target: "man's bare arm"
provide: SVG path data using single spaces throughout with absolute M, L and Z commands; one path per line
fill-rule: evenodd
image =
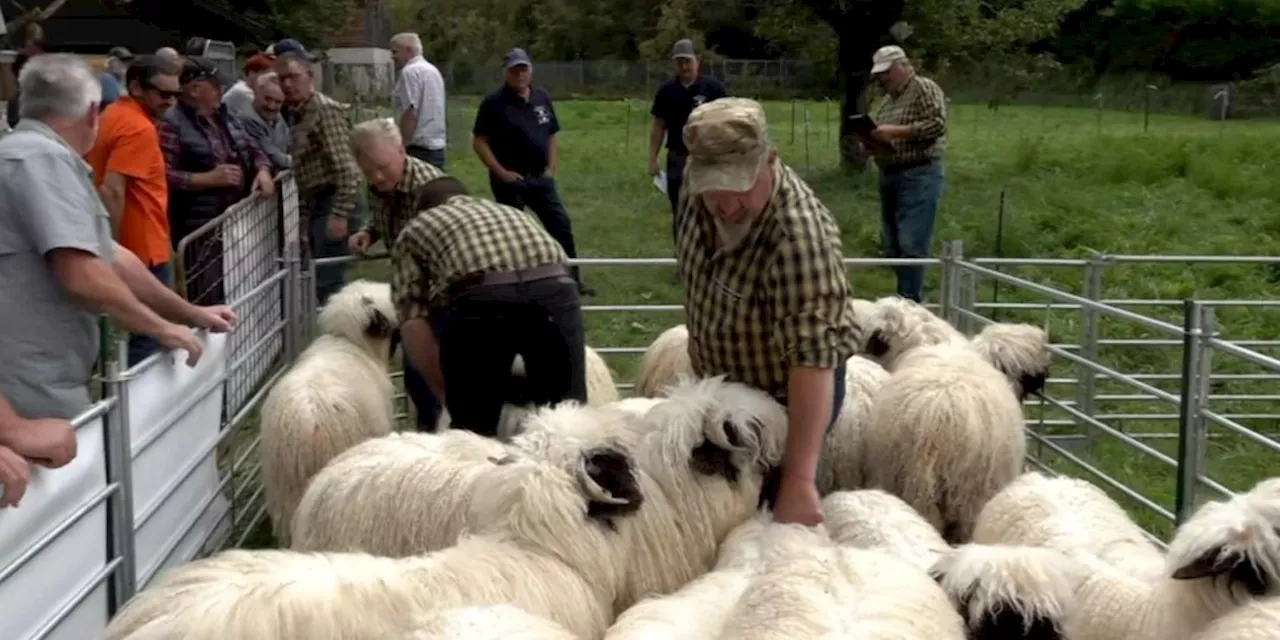
M 666 134 L 666 125 L 664 120 L 654 116 L 651 126 L 649 140 L 649 162 L 656 163 L 662 143 Z
M 100 194 L 110 217 L 113 235 L 118 234 L 123 214 L 127 182 L 126 176 L 113 172 L 107 172 L 104 177 L 103 183 L 100 189 Z
M 400 329 L 401 333 L 402 347 L 408 355 L 411 363 L 423 376 L 424 380 L 439 402 L 444 403 L 446 390 L 443 374 L 440 366 L 438 342 L 426 318 L 418 316 L 404 322 Z
M 75 249 L 56 249 L 48 253 L 47 258 L 56 279 L 66 292 L 80 304 L 91 311 L 108 314 L 130 332 L 158 336 L 169 330 L 171 325 L 136 297 L 125 283 L 106 262 L 87 252 Z
M 493 152 L 486 136 L 475 135 L 473 141 L 473 148 L 484 164 L 492 173 L 501 173 L 507 170 L 498 162 Z
M 407 147 L 413 137 L 418 125 L 418 111 L 413 107 L 409 107 L 401 116 L 399 120 L 399 127 L 403 142 Z
M 139 258 L 129 250 L 115 243 L 113 266 L 115 272 L 142 303 L 169 321 L 189 325 L 195 324 L 196 307 L 167 287 L 146 268 Z
M 784 482 L 793 482 L 814 483 L 827 427 L 833 410 L 834 386 L 833 369 L 801 366 L 791 368 L 788 383 L 788 433 L 782 467 Z

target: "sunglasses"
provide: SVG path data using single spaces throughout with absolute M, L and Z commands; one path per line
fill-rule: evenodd
M 176 99 L 181 96 L 181 91 L 171 91 L 162 89 L 149 82 L 144 82 L 144 88 L 150 91 L 152 91 L 164 98 L 171 98 Z

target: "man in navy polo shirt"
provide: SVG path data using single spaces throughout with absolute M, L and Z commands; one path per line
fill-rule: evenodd
M 556 137 L 560 127 L 551 99 L 547 92 L 532 86 L 532 62 L 524 49 L 514 48 L 504 56 L 505 85 L 481 101 L 473 128 L 473 148 L 489 170 L 491 188 L 496 202 L 519 209 L 527 206 L 537 216 L 546 230 L 563 248 L 570 258 L 577 258 L 569 215 L 559 197 L 555 181 L 558 164 Z M 577 266 L 570 269 L 582 295 L 593 295 L 594 291 L 583 285 Z
M 693 42 L 687 38 L 675 42 L 672 51 L 672 59 L 676 62 L 677 76 L 661 85 L 655 97 L 651 112 L 653 119 L 650 135 L 648 170 L 649 175 L 655 175 L 659 173 L 658 154 L 665 135 L 666 141 L 666 188 L 673 214 L 673 234 L 677 227 L 679 194 L 683 181 L 683 175 L 688 152 L 683 139 L 682 130 L 692 110 L 700 105 L 727 95 L 725 87 L 715 77 L 699 74 L 699 63 Z

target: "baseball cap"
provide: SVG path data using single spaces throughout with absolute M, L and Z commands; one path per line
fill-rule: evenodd
M 684 187 L 691 195 L 713 190 L 741 192 L 750 189 L 767 159 L 771 147 L 764 110 L 758 101 L 745 98 L 725 97 L 703 104 L 692 111 L 683 130 L 683 138 L 689 152 Z
M 289 53 L 299 56 L 307 60 L 313 60 L 313 57 L 298 40 L 291 38 L 286 38 L 276 42 L 271 49 L 272 55 L 279 56 Z
M 674 43 L 671 55 L 672 59 L 691 58 L 695 58 L 696 56 L 694 43 L 689 39 L 681 39 Z
M 528 54 L 521 48 L 513 48 L 504 56 L 503 61 L 504 69 L 509 69 L 515 66 L 523 65 L 532 66 L 531 60 Z
M 907 56 L 901 47 L 894 45 L 890 45 L 879 48 L 873 55 L 873 65 L 871 70 L 872 74 L 881 73 L 889 69 L 892 63 L 901 60 L 906 60 Z
M 202 56 L 188 56 L 184 62 L 179 82 L 183 85 L 197 81 L 208 80 L 221 88 L 227 84 L 224 76 L 213 62 Z
M 134 56 L 130 50 L 122 46 L 115 46 L 110 49 L 107 54 L 110 57 L 118 59 L 125 62 L 131 61 L 134 57 Z
M 244 66 L 244 73 L 251 73 L 265 71 L 271 68 L 273 63 L 271 58 L 264 54 L 256 54 L 247 59 Z

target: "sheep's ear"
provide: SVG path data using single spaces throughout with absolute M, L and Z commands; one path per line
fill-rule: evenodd
M 1223 574 L 1233 569 L 1243 561 L 1243 557 L 1233 553 L 1224 553 L 1222 548 L 1214 547 L 1193 560 L 1177 568 L 1172 574 L 1172 578 L 1178 580 L 1190 580 Z
M 614 518 L 628 515 L 638 510 L 644 502 L 639 488 L 631 458 L 627 453 L 615 447 L 601 446 L 585 452 L 582 457 L 582 465 L 579 471 L 579 482 L 588 498 L 588 517 L 600 521 L 610 528 L 614 529 Z
M 884 336 L 883 332 L 878 329 L 872 332 L 867 342 L 866 352 L 873 357 L 883 357 L 889 350 L 889 345 Z
M 1033 374 L 1024 374 L 1020 376 L 1019 382 L 1022 392 L 1023 398 L 1029 395 L 1043 391 L 1045 387 L 1045 383 L 1048 376 L 1048 370 Z
M 387 315 L 377 308 L 369 307 L 369 313 L 370 315 L 368 324 L 365 331 L 367 336 L 377 339 L 390 339 L 397 328 Z
M 748 442 L 757 441 L 763 426 L 757 420 L 751 420 L 745 425 L 740 425 L 732 421 L 725 420 L 717 424 L 707 424 L 705 431 L 705 439 L 691 451 L 690 463 L 693 470 L 704 475 L 719 476 L 731 482 L 737 482 L 740 471 L 734 460 L 734 453 L 749 449 Z

